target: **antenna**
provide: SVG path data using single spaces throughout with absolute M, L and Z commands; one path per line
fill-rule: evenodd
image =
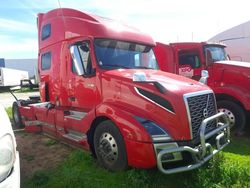
M 64 29 L 65 29 L 66 24 L 64 15 L 62 9 L 61 5 L 60 0 L 58 0 L 58 4 L 60 9 L 61 9 L 62 19 L 63 19 Z
M 58 0 L 59 7 L 61 8 L 60 0 Z
M 61 11 L 63 23 L 64 35 L 65 39 L 66 38 L 65 34 L 66 24 L 65 19 L 61 5 L 60 0 L 58 0 L 58 4 Z M 62 61 L 61 57 L 62 57 L 60 54 L 60 61 Z

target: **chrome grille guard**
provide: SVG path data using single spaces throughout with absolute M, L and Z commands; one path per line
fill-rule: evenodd
M 189 146 L 182 146 L 175 148 L 161 150 L 157 155 L 157 164 L 158 168 L 162 173 L 166 174 L 170 174 L 187 171 L 192 170 L 199 167 L 209 160 L 210 159 L 216 154 L 230 143 L 230 132 L 229 121 L 225 114 L 221 112 L 203 120 L 201 124 L 200 131 L 200 145 L 199 145 L 194 148 L 193 148 Z M 178 152 L 184 152 L 184 151 L 190 153 L 193 157 L 195 159 L 195 163 L 190 165 L 184 166 L 168 169 L 164 169 L 163 165 L 162 160 L 163 155 Z M 213 120 L 219 118 L 223 118 L 223 123 L 219 122 L 217 125 L 217 128 L 206 134 L 205 133 L 206 128 L 207 124 Z M 213 148 L 210 143 L 206 143 L 206 140 L 216 135 L 217 134 L 218 134 L 215 139 L 216 143 L 216 149 L 213 149 Z M 224 142 L 221 146 L 221 140 L 225 138 L 225 144 Z

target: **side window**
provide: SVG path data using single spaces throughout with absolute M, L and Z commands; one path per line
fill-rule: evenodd
M 86 75 L 91 74 L 93 70 L 92 68 L 92 64 L 90 54 L 89 43 L 88 41 L 84 41 L 82 42 L 78 42 L 80 43 L 76 44 L 78 51 L 80 55 L 81 62 L 82 64 Z M 73 73 L 77 73 L 76 68 L 73 62 L 73 58 L 72 61 L 72 71 Z
M 199 68 L 201 64 L 200 61 L 198 54 L 194 53 L 189 53 L 191 52 L 187 53 L 179 52 L 179 65 L 189 65 L 193 68 Z
M 88 43 L 84 43 L 84 44 L 78 46 L 79 51 L 81 55 L 82 62 L 85 70 L 88 74 L 89 71 L 87 70 L 92 67 L 89 66 L 91 66 L 91 62 L 90 55 L 89 47 Z
M 47 52 L 47 53 L 42 54 L 41 59 L 41 69 L 44 70 L 49 70 L 51 66 L 51 52 Z
M 42 31 L 42 35 L 41 33 L 42 37 L 41 35 L 42 40 L 44 40 L 50 37 L 51 33 L 51 24 L 47 24 L 43 26 Z

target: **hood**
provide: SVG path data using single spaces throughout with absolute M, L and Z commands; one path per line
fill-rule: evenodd
M 103 97 L 105 102 L 110 102 L 127 112 L 133 117 L 137 117 L 149 120 L 155 123 L 167 132 L 175 140 L 188 140 L 191 138 L 189 126 L 189 121 L 185 102 L 184 98 L 184 94 L 192 94 L 196 95 L 201 92 L 213 92 L 209 87 L 194 80 L 177 75 L 157 70 L 143 69 L 117 69 L 115 70 L 110 70 L 103 72 Z M 146 80 L 151 82 L 139 82 L 133 81 L 133 75 L 136 73 L 142 73 L 146 76 Z M 158 82 L 166 90 L 162 93 L 157 85 L 158 84 L 153 84 L 152 82 Z
M 234 61 L 217 61 L 219 62 L 215 62 L 213 66 L 214 78 L 217 82 L 223 81 L 223 82 L 231 85 L 232 84 L 239 86 L 241 85 L 244 88 L 249 87 L 249 84 L 246 84 L 249 82 L 250 74 L 250 63 L 246 62 Z
M 213 76 L 211 80 L 211 84 L 215 83 L 214 84 L 213 88 L 216 89 L 221 89 L 223 85 L 223 87 L 230 88 L 232 89 L 236 87 L 239 88 L 236 92 L 240 91 L 241 92 L 247 93 L 250 89 L 250 83 L 249 85 L 250 77 L 250 63 L 245 62 L 233 61 L 219 61 L 214 63 L 213 68 Z
M 216 64 L 220 64 L 224 65 L 237 66 L 239 67 L 250 68 L 250 63 L 248 62 L 234 61 L 228 60 L 230 61 L 219 61 L 214 63 Z
M 160 83 L 166 90 L 170 92 L 182 94 L 199 91 L 202 90 L 207 90 L 210 88 L 209 87 L 201 83 L 191 79 L 185 77 L 170 73 L 164 72 L 159 70 L 143 69 L 117 69 L 115 70 L 111 70 L 106 72 L 109 76 L 114 77 L 123 81 L 133 82 L 133 75 L 136 73 L 143 73 L 146 75 L 147 81 L 154 81 Z

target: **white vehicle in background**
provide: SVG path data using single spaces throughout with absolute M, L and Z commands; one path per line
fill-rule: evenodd
M 16 142 L 15 138 L 9 118 L 6 112 L 2 106 L 0 104 L 0 188 L 19 188 L 20 186 L 20 171 L 19 154 L 17 150 L 16 149 Z
M 21 81 L 22 80 L 29 79 L 29 76 L 27 71 L 25 71 L 13 69 L 8 68 L 0 67 L 0 87 L 8 87 L 20 85 Z

